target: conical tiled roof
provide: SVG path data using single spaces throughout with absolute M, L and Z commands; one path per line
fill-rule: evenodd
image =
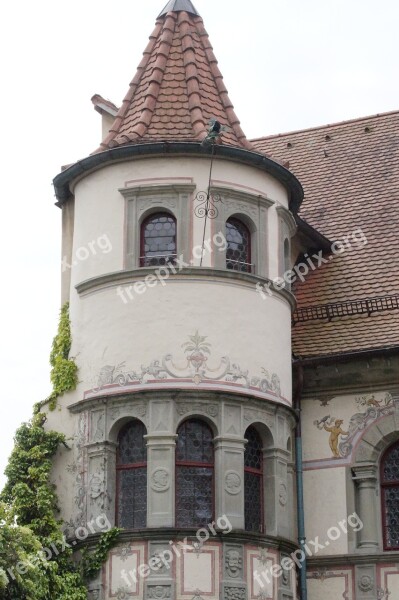
M 223 144 L 252 150 L 252 146 L 245 137 L 231 103 L 201 18 L 189 0 L 171 0 L 164 10 L 171 7 L 175 10 L 161 13 L 137 71 L 108 135 L 100 146 L 99 151 L 123 145 L 165 141 L 202 141 L 207 135 L 210 119 L 214 118 L 227 127 L 221 138 Z

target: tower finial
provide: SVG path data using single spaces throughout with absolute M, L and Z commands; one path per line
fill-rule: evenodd
M 169 12 L 173 12 L 184 11 L 197 16 L 200 16 L 198 12 L 190 0 L 170 0 L 165 7 L 158 16 L 158 18 L 162 17 Z

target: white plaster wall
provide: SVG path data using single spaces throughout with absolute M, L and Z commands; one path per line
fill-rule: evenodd
M 348 518 L 346 498 L 346 482 L 345 468 L 328 469 L 305 471 L 304 476 L 304 488 L 305 522 L 307 542 L 312 552 L 315 545 L 309 545 L 309 541 L 315 541 L 318 537 L 320 544 L 325 546 L 328 541 L 327 547 L 318 551 L 316 556 L 344 554 L 348 552 L 348 537 L 338 523 Z M 331 527 L 338 527 L 341 531 L 340 537 L 334 542 L 329 539 L 328 532 Z M 332 537 L 336 537 L 336 533 L 332 533 Z
M 118 365 L 126 360 L 126 370 L 140 370 L 142 365 L 147 366 L 154 360 L 161 360 L 165 355 L 172 354 L 175 363 L 179 366 L 185 366 L 186 360 L 183 344 L 198 331 L 211 345 L 207 364 L 211 368 L 217 368 L 222 357 L 229 357 L 231 364 L 239 365 L 243 371 L 249 371 L 249 376 L 262 376 L 262 367 L 271 374 L 276 373 L 280 378 L 282 396 L 291 401 L 290 306 L 278 296 L 262 299 L 253 286 L 243 286 L 221 280 L 217 281 L 192 279 L 168 280 L 164 287 L 160 284 L 153 288 L 148 288 L 143 295 L 134 295 L 134 300 L 125 304 L 117 294 L 117 287 L 111 287 L 80 297 L 75 293 L 71 302 L 72 340 L 71 356 L 75 356 L 79 369 L 79 384 L 74 401 L 82 399 L 84 392 L 96 386 L 99 370 L 106 365 Z

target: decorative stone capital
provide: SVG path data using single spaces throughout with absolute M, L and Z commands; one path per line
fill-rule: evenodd
M 361 484 L 361 482 L 377 482 L 377 465 L 370 463 L 368 464 L 357 465 L 352 468 L 353 476 L 353 480 Z
M 159 434 L 153 433 L 155 434 L 149 434 L 144 436 L 145 441 L 146 440 L 148 448 L 153 447 L 161 446 L 162 447 L 175 447 L 176 443 L 177 435 L 175 434 Z

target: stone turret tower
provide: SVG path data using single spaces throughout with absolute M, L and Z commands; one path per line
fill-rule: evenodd
M 61 399 L 59 409 L 50 416 L 50 425 L 74 438 L 73 451 L 60 453 L 54 468 L 61 499 L 62 515 L 72 534 L 92 540 L 104 522 L 115 524 L 124 529 L 99 578 L 90 585 L 89 598 L 116 599 L 168 598 L 182 600 L 218 599 L 295 598 L 294 573 L 286 572 L 262 588 L 253 573 L 276 565 L 296 548 L 295 497 L 293 478 L 292 433 L 295 422 L 291 396 L 291 314 L 295 300 L 287 287 L 268 284 L 289 268 L 295 215 L 302 199 L 301 185 L 285 167 L 253 149 L 243 133 L 228 96 L 203 22 L 190 0 L 171 0 L 158 18 L 145 53 L 120 109 L 96 95 L 92 100 L 103 119 L 103 139 L 97 151 L 63 171 L 53 181 L 63 216 L 63 255 L 71 268 L 63 271 L 62 299 L 69 302 L 74 356 L 80 371 L 78 388 Z

